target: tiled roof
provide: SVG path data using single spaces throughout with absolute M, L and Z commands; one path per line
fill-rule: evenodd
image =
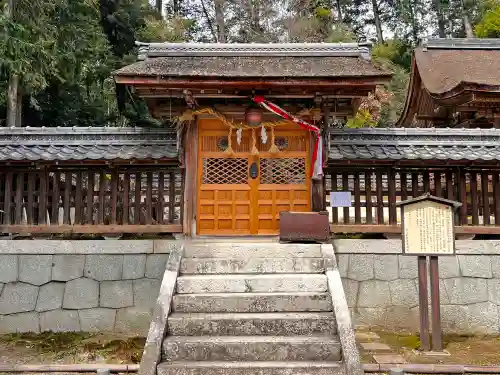
M 368 48 L 354 43 L 322 43 L 272 44 L 212 44 L 180 43 L 140 43 L 139 61 L 114 72 L 118 76 L 179 77 L 279 77 L 312 78 L 367 77 L 390 77 L 389 73 L 378 68 L 370 61 L 370 54 Z
M 43 128 L 28 127 L 24 128 L 0 128 L 0 161 L 39 161 L 106 160 L 170 159 L 177 158 L 177 137 L 176 132 L 169 129 L 117 128 L 104 127 L 100 128 L 91 127 L 87 128 Z
M 455 160 L 467 160 L 500 161 L 500 129 L 472 129 L 396 128 L 363 128 L 361 129 L 334 129 L 330 131 L 329 140 L 329 160 Z

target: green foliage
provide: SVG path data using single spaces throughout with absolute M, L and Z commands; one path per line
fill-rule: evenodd
M 481 21 L 477 24 L 475 28 L 475 32 L 477 37 L 488 38 L 500 38 L 500 4 L 495 7 L 487 11 Z

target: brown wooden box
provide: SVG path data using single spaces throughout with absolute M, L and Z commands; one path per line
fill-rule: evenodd
M 323 242 L 328 240 L 330 235 L 329 218 L 327 210 L 322 212 L 280 212 L 280 241 L 305 242 L 312 241 Z

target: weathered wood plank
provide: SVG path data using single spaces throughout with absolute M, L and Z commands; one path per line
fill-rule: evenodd
M 478 197 L 477 182 L 477 173 L 475 172 L 471 172 L 470 175 L 470 190 L 471 196 L 472 224 L 474 225 L 478 225 L 479 223 L 479 208 L 478 201 L 479 195 Z
M 16 185 L 15 208 L 15 223 L 17 224 L 21 224 L 22 222 L 23 203 L 24 189 L 24 178 L 25 174 L 22 172 L 18 172 L 17 175 Z
M 117 222 L 117 217 L 118 195 L 118 183 L 119 177 L 117 169 L 112 171 L 111 180 L 111 212 L 110 223 L 112 224 L 116 224 Z
M 59 222 L 59 213 L 60 185 L 60 173 L 56 170 L 54 173 L 53 171 L 52 188 L 52 195 L 51 214 L 50 218 L 51 220 L 51 224 L 58 224 Z
M 46 224 L 47 220 L 47 203 L 48 199 L 47 195 L 48 191 L 48 173 L 46 169 L 42 169 L 39 174 L 40 178 L 39 200 L 38 209 L 39 207 L 38 216 L 38 224 Z
M 100 224 L 104 224 L 105 201 L 106 183 L 106 174 L 102 171 L 99 176 L 99 182 L 98 203 L 98 223 Z
M 175 173 L 170 171 L 169 176 L 169 223 L 174 223 L 175 217 Z
M 72 190 L 72 172 L 66 172 L 65 177 L 65 188 L 64 192 L 63 209 L 63 224 L 70 224 L 70 210 L 71 206 L 70 201 Z
M 355 223 L 357 224 L 361 224 L 361 207 L 360 186 L 360 176 L 359 172 L 355 172 L 354 175 L 354 195 L 355 217 Z
M 381 171 L 380 169 L 376 171 L 376 185 L 377 207 L 377 224 L 381 225 L 384 224 L 384 203 L 383 199 L 382 178 L 382 169 Z
M 370 172 L 365 172 L 365 184 L 366 206 L 366 223 L 368 224 L 372 224 L 373 220 L 372 209 L 372 173 Z
M 76 175 L 75 200 L 75 223 L 78 224 L 82 224 L 83 207 L 83 203 L 82 186 L 83 183 L 82 172 L 77 170 Z
M 397 224 L 396 196 L 396 178 L 394 169 L 390 168 L 387 172 L 388 180 L 388 188 L 389 192 L 388 194 L 389 214 L 389 224 Z
M 93 171 L 88 171 L 87 175 L 88 175 L 87 199 L 87 217 L 86 224 L 91 225 L 93 224 L 94 208 L 94 194 L 95 176 Z
M 489 225 L 490 223 L 490 207 L 489 186 L 489 172 L 483 172 L 481 175 L 481 182 L 483 197 L 483 225 Z
M 146 197 L 145 212 L 145 217 L 146 225 L 150 225 L 152 222 L 152 198 L 153 180 L 153 176 L 152 172 L 148 172 L 147 175 Z
M 129 196 L 130 190 L 130 174 L 127 172 L 124 173 L 123 186 L 123 217 L 122 221 L 124 225 L 128 224 L 129 222 L 129 206 L 130 200 Z
M 164 211 L 165 203 L 164 198 L 165 200 L 164 189 L 164 185 L 165 173 L 163 172 L 159 172 L 158 192 L 157 219 L 159 224 L 164 224 Z
M 0 233 L 31 233 L 35 234 L 50 233 L 64 233 L 69 234 L 73 233 L 90 234 L 110 234 L 133 233 L 182 233 L 182 224 L 169 224 L 167 225 L 0 225 Z
M 346 172 L 345 171 L 342 175 L 342 181 L 343 191 L 349 191 L 349 174 Z M 350 222 L 350 218 L 349 207 L 344 207 L 343 210 L 343 220 L 344 224 L 349 224 Z
M 28 174 L 27 198 L 26 214 L 27 216 L 27 224 L 33 224 L 34 212 L 34 204 L 35 186 L 35 182 L 36 172 L 32 171 L 31 170 Z
M 142 198 L 141 189 L 141 173 L 136 171 L 135 176 L 135 198 L 134 219 L 134 223 L 138 225 L 141 223 L 141 202 Z

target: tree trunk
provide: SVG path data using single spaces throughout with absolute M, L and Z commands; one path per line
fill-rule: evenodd
M 209 26 L 212 36 L 215 42 L 217 41 L 217 34 L 214 29 L 213 24 L 205 4 L 204 0 L 201 0 L 202 10 L 205 17 Z
M 23 104 L 22 99 L 23 99 L 21 86 L 20 88 L 19 85 L 17 91 L 16 110 L 16 121 L 15 126 L 18 127 L 22 127 L 22 112 Z
M 443 16 L 443 11 L 440 0 L 433 0 L 433 6 L 435 9 L 436 14 L 438 22 L 438 33 L 440 38 L 446 38 L 445 23 L 446 22 Z
M 468 38 L 475 38 L 473 30 L 472 25 L 468 16 L 466 7 L 465 6 L 464 0 L 461 0 L 462 12 L 462 17 L 465 31 L 467 39 Z
M 224 9 L 223 11 L 224 4 L 224 0 L 215 0 L 215 15 L 217 27 L 217 42 L 221 43 L 225 43 L 227 42 L 225 30 Z
M 156 7 L 158 12 L 163 16 L 163 7 L 162 0 L 156 0 Z
M 251 25 L 250 25 L 252 40 L 250 41 L 255 41 L 258 37 L 260 34 L 260 13 L 259 0 L 250 0 L 251 8 Z
M 384 43 L 383 35 L 382 26 L 380 18 L 380 14 L 378 5 L 377 0 L 372 0 L 372 5 L 376 30 L 377 35 L 377 39 L 380 44 Z
M 342 12 L 341 5 L 341 0 L 337 0 L 336 2 L 338 15 L 338 22 L 343 22 Z
M 6 127 L 14 127 L 17 125 L 16 116 L 18 112 L 17 103 L 18 95 L 19 77 L 15 74 L 11 74 L 9 78 L 8 90 L 7 95 L 7 110 Z M 15 0 L 9 0 L 5 7 L 5 11 L 6 17 L 12 19 L 14 15 Z
M 413 1 L 410 0 L 408 3 L 410 21 L 411 23 L 411 30 L 413 39 L 415 46 L 418 45 L 418 38 L 419 40 L 418 33 L 418 29 L 417 22 L 415 18 L 414 5 Z
M 18 111 L 17 104 L 18 94 L 19 78 L 17 74 L 12 74 L 9 79 L 8 91 L 7 100 L 7 116 L 6 127 L 16 127 L 17 123 L 16 119 Z

